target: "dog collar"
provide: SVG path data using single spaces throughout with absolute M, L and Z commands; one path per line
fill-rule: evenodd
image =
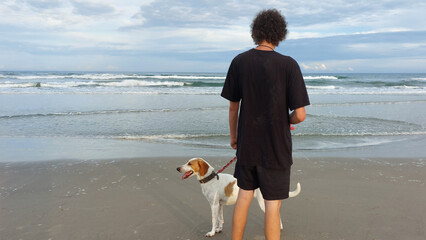
M 198 181 L 203 184 L 208 182 L 214 178 L 215 177 L 217 177 L 217 180 L 219 180 L 219 175 L 217 174 L 213 171 L 209 176 Z

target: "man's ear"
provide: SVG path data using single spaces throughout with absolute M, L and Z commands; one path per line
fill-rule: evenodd
M 199 170 L 199 174 L 200 176 L 204 176 L 207 173 L 209 166 L 206 162 L 201 159 L 198 159 Z

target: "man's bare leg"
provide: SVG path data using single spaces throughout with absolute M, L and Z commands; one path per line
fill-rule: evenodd
M 248 210 L 252 200 L 253 199 L 254 191 L 252 190 L 246 191 L 248 190 L 239 189 L 239 193 L 234 209 L 233 219 L 232 226 L 232 240 L 241 240 L 243 239 L 244 231 L 247 219 Z
M 280 214 L 281 200 L 265 200 L 265 211 L 264 228 L 266 240 L 279 240 L 280 238 L 281 231 L 280 226 Z

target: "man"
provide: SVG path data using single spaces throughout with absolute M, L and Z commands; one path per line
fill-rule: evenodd
M 280 42 L 284 40 L 287 33 L 287 24 L 283 16 L 275 9 L 261 11 L 255 18 L 251 26 L 253 40 L 257 47 L 242 53 L 234 58 L 229 68 L 221 96 L 230 101 L 229 116 L 230 135 L 231 147 L 237 150 L 237 162 L 234 175 L 238 180 L 237 182 L 240 189 L 234 212 L 232 228 L 232 240 L 242 240 L 249 206 L 253 197 L 254 190 L 259 187 L 265 200 L 265 236 L 267 240 L 280 239 L 280 214 L 281 200 L 288 198 L 292 160 L 292 146 L 290 130 L 290 124 L 296 124 L 304 121 L 306 115 L 304 107 L 310 104 L 302 74 L 296 61 L 288 56 L 282 55 L 274 51 Z

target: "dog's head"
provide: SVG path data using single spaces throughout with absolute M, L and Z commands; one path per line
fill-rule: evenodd
M 203 178 L 209 171 L 212 171 L 212 168 L 204 159 L 200 158 L 192 158 L 185 164 L 177 168 L 177 171 L 185 174 L 182 176 L 182 180 L 186 179 L 196 174 L 199 178 Z

